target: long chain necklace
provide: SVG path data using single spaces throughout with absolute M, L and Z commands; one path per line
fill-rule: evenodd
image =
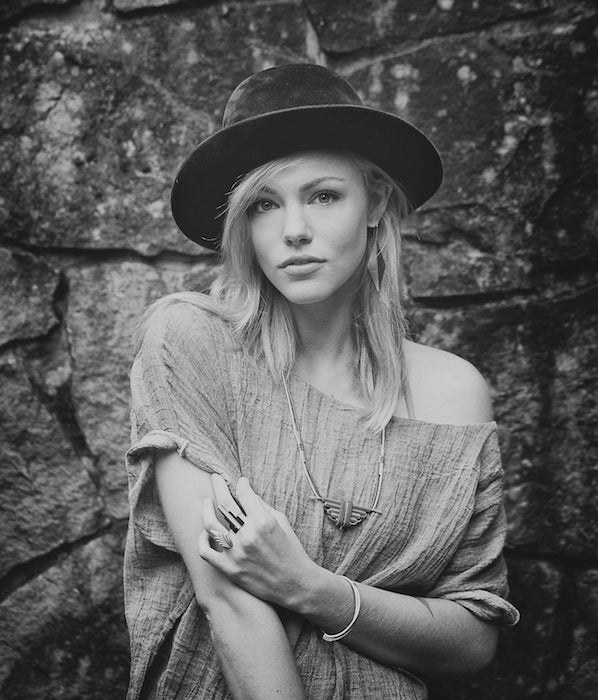
M 360 524 L 371 513 L 381 514 L 376 509 L 380 496 L 385 459 L 385 428 L 381 431 L 380 448 L 380 453 L 377 461 L 378 467 L 377 483 L 375 495 L 372 505 L 368 508 L 363 506 L 355 505 L 349 500 L 341 500 L 324 497 L 320 494 L 309 471 L 306 454 L 299 429 L 286 379 L 283 374 L 283 383 L 296 442 L 304 473 L 313 493 L 313 499 L 320 501 L 328 518 L 340 529 Z

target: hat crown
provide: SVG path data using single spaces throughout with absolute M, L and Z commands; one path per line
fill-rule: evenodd
M 237 86 L 231 95 L 226 106 L 223 118 L 223 128 L 239 122 L 272 112 L 300 107 L 342 105 L 363 105 L 360 97 L 351 85 L 341 77 L 324 67 L 312 64 L 289 64 L 268 69 L 250 76 Z
M 263 164 L 295 153 L 317 150 L 351 152 L 379 166 L 405 190 L 413 208 L 419 207 L 434 194 L 442 181 L 442 162 L 434 146 L 418 129 L 396 115 L 364 105 L 355 89 L 343 78 L 324 67 L 312 64 L 287 64 L 259 72 L 245 79 L 233 92 L 225 109 L 223 127 L 201 142 L 187 157 L 180 167 L 172 189 L 171 204 L 176 223 L 188 238 L 216 251 L 220 247 L 227 197 L 241 177 Z

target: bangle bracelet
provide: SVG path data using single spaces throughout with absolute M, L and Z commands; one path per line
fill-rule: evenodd
M 344 575 L 340 576 L 347 581 L 351 586 L 354 598 L 354 612 L 351 620 L 347 626 L 341 631 L 335 634 L 330 634 L 324 633 L 322 637 L 324 641 L 331 642 L 337 641 L 349 634 L 357 619 L 360 611 L 361 603 L 361 597 L 356 583 Z

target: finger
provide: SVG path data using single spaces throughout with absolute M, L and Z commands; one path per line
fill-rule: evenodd
M 282 514 L 265 501 L 253 490 L 247 477 L 241 477 L 237 483 L 236 490 L 237 498 L 239 501 L 247 495 L 254 500 L 255 504 L 271 513 L 275 515 L 282 515 Z M 241 494 L 239 494 L 239 485 L 241 488 Z M 242 508 L 244 503 L 240 502 Z
M 221 530 L 225 529 L 223 525 L 216 514 L 213 501 L 208 498 L 204 498 L 202 506 L 202 515 L 203 525 L 206 530 L 210 529 Z
M 207 530 L 202 530 L 199 535 L 197 540 L 199 554 L 201 558 L 210 563 L 212 563 L 212 559 L 214 555 L 215 551 L 211 546 L 209 540 L 209 536 Z
M 231 492 L 231 497 L 232 497 L 239 508 L 242 514 L 242 515 L 246 516 L 247 515 L 242 505 L 234 493 Z
M 243 515 L 244 513 L 242 509 L 232 494 L 226 482 L 223 477 L 217 474 L 212 474 L 212 484 L 217 505 L 223 506 L 226 510 L 230 511 L 233 515 Z
M 223 478 L 219 475 L 212 474 L 212 481 L 216 502 L 217 509 L 224 521 L 230 528 L 233 532 L 237 532 L 243 526 L 244 522 L 245 511 L 239 506 L 237 501 L 232 494 Z
M 217 518 L 214 508 L 213 503 L 208 497 L 203 500 L 203 509 L 202 513 L 203 517 L 204 533 L 206 534 L 208 547 L 217 552 L 222 552 L 232 547 L 232 543 L 229 531 L 224 529 Z M 202 541 L 200 535 L 200 542 Z
M 248 517 L 262 515 L 266 512 L 272 510 L 268 504 L 253 490 L 247 477 L 241 477 L 238 481 L 236 487 L 236 496 Z

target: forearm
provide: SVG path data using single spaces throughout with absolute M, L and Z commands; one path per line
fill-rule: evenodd
M 244 700 L 264 700 L 283 697 L 294 700 L 304 697 L 303 688 L 284 628 L 274 608 L 236 585 L 199 557 L 197 539 L 204 525 L 200 504 L 211 495 L 211 481 L 208 474 L 200 471 L 175 453 L 161 457 L 156 463 L 156 480 L 163 509 L 177 547 L 184 560 L 192 582 L 198 603 L 206 613 L 214 645 L 224 675 L 233 697 Z
M 443 599 L 419 598 L 383 590 L 371 586 L 359 585 L 361 600 L 361 611 L 351 632 L 341 641 L 357 651 L 384 664 L 403 668 L 418 673 L 467 673 L 479 670 L 489 663 L 495 652 L 497 632 L 494 626 L 479 619 L 457 603 Z M 354 607 L 353 594 L 349 585 L 343 578 L 318 566 L 318 574 L 311 575 L 309 584 L 298 587 L 297 595 L 288 606 L 329 633 L 336 633 L 345 627 L 351 619 Z
M 277 613 L 270 606 L 239 589 L 243 595 L 238 595 L 214 598 L 206 612 L 210 625 L 213 643 L 220 662 L 221 668 L 232 696 L 239 700 L 267 700 L 271 698 L 297 699 L 304 698 L 303 686 L 299 676 L 288 640 Z
M 231 581 L 257 597 L 288 609 L 306 618 L 330 634 L 343 630 L 352 619 L 355 607 L 353 589 L 345 579 L 319 566 L 309 557 L 285 516 L 268 505 L 252 490 L 247 480 L 239 479 L 236 490 L 239 506 L 244 510 L 242 527 L 233 535 L 232 547 L 218 554 L 210 547 L 205 531 L 200 538 L 200 555 Z M 350 631 L 341 641 L 357 651 L 384 664 L 422 673 L 461 673 L 479 670 L 490 661 L 494 653 L 497 634 L 495 627 L 480 620 L 457 603 L 448 600 L 417 598 L 359 584 L 362 601 L 361 611 Z M 226 487 L 217 476 L 214 481 L 220 494 L 220 501 L 233 503 Z M 204 507 L 206 512 L 214 513 L 213 508 Z

